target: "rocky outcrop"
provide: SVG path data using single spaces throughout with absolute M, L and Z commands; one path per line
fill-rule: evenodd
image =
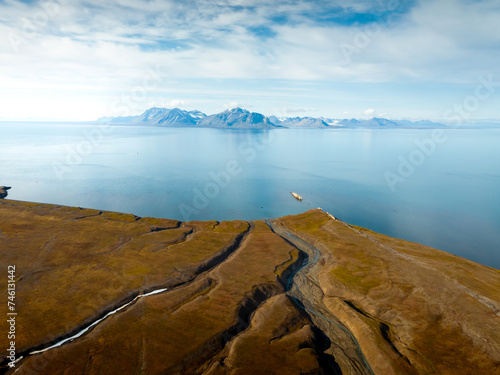
M 500 374 L 500 275 L 499 271 L 435 249 L 386 236 L 333 219 L 326 213 L 316 210 L 312 210 L 303 214 L 277 219 L 276 223 L 304 243 L 312 244 L 319 250 L 318 261 L 304 274 L 310 284 L 297 279 L 298 289 L 296 295 L 307 302 L 309 296 L 320 295 L 320 300 L 313 301 L 311 309 L 330 313 L 354 336 L 369 364 L 375 374 Z
M 8 195 L 7 190 L 11 189 L 11 187 L 4 186 L 0 186 L 0 199 L 4 199 Z

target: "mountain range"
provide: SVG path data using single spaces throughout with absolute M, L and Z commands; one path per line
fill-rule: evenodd
M 234 108 L 209 116 L 197 110 L 187 111 L 177 108 L 170 109 L 162 108 L 150 108 L 140 115 L 124 117 L 101 117 L 98 122 L 119 125 L 174 127 L 232 128 L 247 129 L 297 128 L 353 128 L 357 127 L 382 128 L 428 128 L 447 127 L 443 124 L 426 120 L 414 122 L 406 120 L 390 120 L 382 118 L 360 119 L 338 119 L 306 117 L 285 117 L 267 116 L 240 108 Z

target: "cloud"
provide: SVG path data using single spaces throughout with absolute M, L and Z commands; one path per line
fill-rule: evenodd
M 168 108 L 177 108 L 189 106 L 189 102 L 184 100 L 178 99 L 174 99 L 170 100 L 163 102 L 162 106 Z
M 124 67 L 123 76 L 127 78 L 130 70 L 147 61 L 161 61 L 168 73 L 176 77 L 229 78 L 276 78 L 298 80 L 335 80 L 365 82 L 384 82 L 405 79 L 438 79 L 444 82 L 475 79 L 479 68 L 500 55 L 497 20 L 500 15 L 498 2 L 487 0 L 471 3 L 461 0 L 423 0 L 419 3 L 399 2 L 413 6 L 401 6 L 387 15 L 387 5 L 372 1 L 357 1 L 344 5 L 339 1 L 280 1 L 277 5 L 256 0 L 185 1 L 151 1 L 146 4 L 130 0 L 99 2 L 91 0 L 85 3 L 67 0 L 51 12 L 45 11 L 42 5 L 29 6 L 16 2 L 0 4 L 4 35 L 15 34 L 20 38 L 18 48 L 21 54 L 8 53 L 9 43 L 3 41 L 1 57 L 16 58 L 22 63 L 29 53 L 29 63 L 36 61 L 57 67 L 62 59 L 77 69 L 99 65 L 119 74 L 115 67 Z M 346 62 L 344 45 L 352 45 L 355 50 Z M 36 28 L 31 35 L 24 23 L 26 19 Z M 376 35 L 370 35 L 368 27 L 374 25 L 380 29 Z M 463 23 L 478 25 L 464 30 Z M 357 16 L 356 24 L 348 23 Z
M 438 0 L 400 1 L 397 8 L 390 11 L 386 2 L 359 0 L 349 2 L 317 0 L 267 2 L 263 0 L 151 0 L 146 2 L 131 0 L 96 1 L 57 0 L 27 4 L 13 0 L 0 3 L 0 102 L 15 91 L 25 90 L 27 100 L 35 101 L 52 93 L 101 98 L 101 102 L 129 92 L 143 81 L 148 67 L 159 65 L 161 69 L 161 85 L 156 93 L 177 96 L 188 80 L 197 80 L 199 91 L 226 90 L 229 102 L 233 88 L 220 86 L 221 79 L 244 83 L 259 80 L 275 80 L 293 89 L 294 84 L 303 87 L 305 82 L 330 82 L 332 89 L 325 94 L 334 95 L 337 83 L 376 84 L 431 82 L 474 85 L 479 76 L 490 74 L 500 80 L 500 65 L 493 63 L 500 59 L 500 26 L 500 3 L 495 0 L 470 1 L 464 0 Z M 355 46 L 350 59 L 346 60 L 344 45 Z M 292 107 L 316 106 L 310 103 L 287 104 Z M 387 91 L 386 96 L 394 98 L 398 95 Z M 452 96 L 454 88 L 450 86 L 447 95 Z M 245 97 L 240 100 L 251 105 Z M 424 85 L 421 90 L 430 89 Z
M 300 114 L 305 115 L 311 115 L 318 112 L 318 109 L 312 108 L 289 107 L 288 107 L 286 107 L 281 109 L 278 113 L 282 114 L 286 116 L 296 116 Z
M 246 106 L 239 102 L 235 101 L 230 101 L 232 102 L 227 102 L 223 104 L 224 109 L 242 108 L 247 109 L 248 106 Z
M 363 110 L 363 115 L 365 115 L 369 116 L 374 115 L 376 111 L 374 110 L 376 109 L 368 109 L 364 111 Z

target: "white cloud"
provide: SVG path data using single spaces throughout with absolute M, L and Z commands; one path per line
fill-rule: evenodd
M 302 113 L 302 114 L 305 113 L 317 112 L 317 109 L 299 108 L 284 108 L 283 111 L 284 113 L 292 115 Z
M 253 105 L 248 103 L 244 103 L 236 101 L 229 101 L 231 102 L 226 102 L 222 104 L 222 105 L 225 110 L 230 109 L 237 108 L 241 108 L 249 110 Z
M 192 1 L 187 3 L 151 1 L 146 8 L 139 2 L 120 0 L 96 4 L 91 10 L 73 1 L 65 2 L 37 33 L 20 46 L 21 54 L 29 54 L 30 61 L 54 66 L 57 71 L 61 61 L 71 63 L 73 68 L 93 68 L 102 66 L 122 81 L 130 76 L 130 71 L 149 61 L 161 61 L 168 73 L 177 77 L 227 78 L 275 78 L 299 80 L 333 80 L 371 82 L 379 82 L 418 78 L 450 81 L 475 79 L 478 70 L 500 54 L 497 47 L 500 37 L 497 21 L 500 11 L 493 1 L 470 4 L 460 1 L 443 0 L 423 1 L 411 11 L 381 29 L 380 34 L 369 38 L 367 46 L 352 55 L 351 63 L 347 63 L 340 47 L 341 43 L 354 43 L 364 27 L 353 27 L 337 24 L 316 24 L 314 19 L 303 19 L 297 24 L 272 24 L 267 18 L 280 13 L 277 9 L 285 9 L 288 16 L 292 18 L 305 11 L 311 12 L 315 2 L 294 3 L 284 2 L 277 7 L 254 1 Z M 4 34 L 10 30 L 22 34 L 20 9 L 26 11 L 26 5 L 20 3 L 16 6 L 0 5 L 0 10 L 14 17 Z M 259 26 L 269 27 L 276 35 L 264 42 L 247 28 Z M 369 9 L 370 2 L 359 1 L 349 7 L 358 11 Z M 257 4 L 256 8 L 233 9 L 226 6 L 235 4 L 247 6 Z M 34 18 L 41 7 L 32 7 L 26 18 Z M 4 45 L 2 54 L 23 60 L 25 56 L 9 54 Z M 463 23 L 478 25 L 478 27 L 463 29 Z M 68 79 L 80 75 L 67 70 Z M 466 58 L 473 53 L 474 59 Z
M 370 116 L 374 115 L 376 111 L 374 110 L 376 109 L 365 109 L 367 110 L 363 111 L 363 115 Z
M 133 0 L 88 1 L 54 0 L 59 5 L 50 12 L 39 3 L 29 5 L 14 0 L 0 3 L 0 55 L 0 103 L 20 89 L 24 89 L 24 100 L 18 99 L 17 109 L 45 98 L 62 96 L 87 97 L 87 103 L 93 99 L 97 108 L 142 84 L 148 68 L 159 64 L 161 71 L 161 85 L 151 96 L 169 91 L 169 97 L 178 97 L 185 88 L 176 82 L 188 79 L 199 79 L 199 92 L 226 91 L 225 103 L 236 90 L 219 85 L 219 79 L 232 79 L 244 82 L 257 79 L 286 81 L 292 92 L 294 84 L 302 87 L 304 82 L 332 82 L 332 91 L 338 82 L 374 83 L 411 82 L 475 83 L 479 75 L 492 74 L 496 80 L 500 79 L 500 65 L 496 64 L 500 57 L 500 3 L 496 0 L 471 1 L 459 0 L 422 0 L 407 12 L 396 16 L 351 57 L 351 62 L 347 63 L 340 47 L 342 43 L 353 43 L 363 30 L 363 25 L 348 26 L 344 23 L 320 22 L 314 15 L 321 14 L 326 3 L 319 1 L 281 1 L 277 4 L 261 0 L 197 0 L 179 1 L 151 0 L 146 3 Z M 377 6 L 374 1 L 362 0 L 346 3 L 335 0 L 327 3 L 328 7 L 339 6 L 340 12 L 372 12 Z M 7 37 L 12 34 L 19 35 L 21 43 L 16 54 Z M 35 22 L 36 32 L 29 34 L 23 26 L 23 18 Z M 271 22 L 269 18 L 282 16 L 290 22 Z M 252 92 L 254 97 L 267 95 L 266 90 Z M 245 98 L 238 99 L 248 107 L 254 103 Z M 251 29 L 261 27 L 265 38 Z M 46 22 L 36 24 L 36 20 L 44 20 L 43 11 L 48 15 Z M 315 103 L 293 104 L 293 106 L 315 106 Z M 210 93 L 196 99 L 210 98 Z M 2 111 L 15 111 L 6 106 Z M 284 91 L 282 98 L 290 94 Z
M 184 100 L 178 99 L 173 99 L 171 100 L 165 101 L 162 106 L 168 108 L 183 108 L 189 106 L 189 102 Z

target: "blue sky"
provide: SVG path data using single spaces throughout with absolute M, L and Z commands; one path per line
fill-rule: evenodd
M 363 118 L 377 116 L 401 119 L 444 119 L 458 116 L 475 119 L 500 118 L 500 0 L 438 0 L 270 1 L 256 0 L 230 0 L 142 1 L 130 0 L 88 1 L 60 0 L 30 1 L 0 0 L 0 120 L 91 120 L 103 116 L 135 115 L 152 106 L 177 107 L 189 110 L 199 109 L 209 114 L 237 106 L 268 115 L 346 118 Z

